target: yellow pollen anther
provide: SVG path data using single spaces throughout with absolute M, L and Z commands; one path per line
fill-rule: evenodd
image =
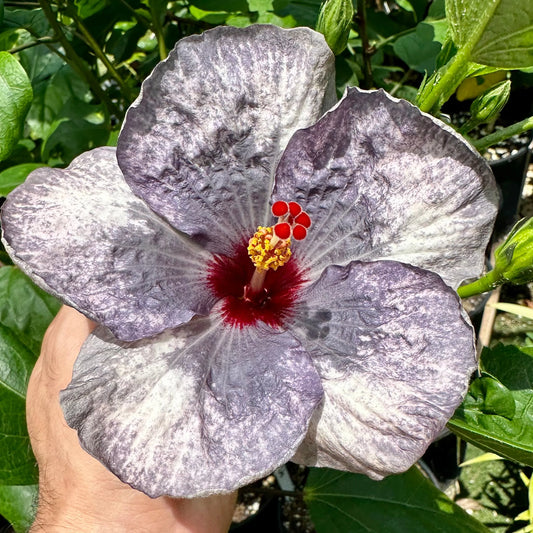
M 259 226 L 257 231 L 249 241 L 248 249 L 248 254 L 257 270 L 266 271 L 270 269 L 274 271 L 279 267 L 284 265 L 289 259 L 291 255 L 290 244 L 290 238 L 286 239 L 281 239 L 273 233 L 272 227 L 267 227 Z

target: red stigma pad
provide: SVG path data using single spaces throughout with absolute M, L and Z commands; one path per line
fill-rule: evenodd
M 273 229 L 276 236 L 281 239 L 285 240 L 289 238 L 291 235 L 291 228 L 289 224 L 285 222 L 281 222 L 283 223 L 279 223 L 275 224 Z
M 294 222 L 303 226 L 308 229 L 311 225 L 311 219 L 309 215 L 304 211 L 303 211 L 295 218 Z
M 300 224 L 296 224 L 292 230 L 292 235 L 295 240 L 301 240 L 305 239 L 307 235 L 307 231 L 305 227 Z
M 292 201 L 288 203 L 288 205 L 289 211 L 291 216 L 295 217 L 302 212 L 302 208 L 299 203 Z
M 276 201 L 272 206 L 271 210 L 273 215 L 277 217 L 280 217 L 286 215 L 289 211 L 289 206 L 287 202 L 281 201 Z

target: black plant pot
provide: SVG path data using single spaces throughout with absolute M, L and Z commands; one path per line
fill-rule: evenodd
M 515 153 L 502 159 L 495 161 L 489 163 L 501 191 L 501 202 L 499 212 L 496 220 L 493 237 L 493 241 L 496 242 L 509 232 L 509 231 L 518 219 L 518 208 L 526 178 L 529 163 L 531 154 L 532 144 L 527 147 L 522 148 Z
M 269 496 L 264 498 L 257 513 L 242 522 L 232 525 L 230 529 L 230 533 L 287 533 L 282 522 L 282 498 L 277 496 Z

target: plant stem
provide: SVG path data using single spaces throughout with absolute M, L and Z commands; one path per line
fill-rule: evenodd
M 533 129 L 533 115 L 519 122 L 488 135 L 478 140 L 472 141 L 472 143 L 477 150 L 482 151 L 489 147 L 513 136 L 527 131 Z
M 497 273 L 494 269 L 479 279 L 469 284 L 459 287 L 457 291 L 458 295 L 462 298 L 465 298 L 493 290 L 498 286 L 502 284 L 504 280 L 499 273 Z
M 452 92 L 460 83 L 465 75 L 463 74 L 470 59 L 470 47 L 465 46 L 458 51 L 451 61 L 450 65 L 439 78 L 432 88 L 427 96 L 417 103 L 422 111 L 427 112 L 438 111 L 439 105 L 439 99 L 444 92 Z
M 26 2 L 22 1 L 18 2 L 15 1 L 11 2 L 7 1 L 3 4 L 7 7 L 22 7 L 20 6 L 29 7 L 39 7 L 39 3 L 37 2 L 29 2 L 31 1 Z
M 57 42 L 57 40 L 52 37 L 48 36 L 43 37 L 39 38 L 35 41 L 24 44 L 13 48 L 7 51 L 12 54 L 13 54 L 29 48 L 43 44 L 47 44 Z
M 412 69 L 408 69 L 403 76 L 400 81 L 396 83 L 389 93 L 393 97 L 397 91 L 403 86 L 405 82 L 413 72 Z
M 362 89 L 370 89 L 373 83 L 370 48 L 368 38 L 366 20 L 366 11 L 365 0 L 357 0 L 357 12 L 356 19 L 358 27 L 358 31 L 362 41 L 363 69 L 363 78 Z
M 109 114 L 113 114 L 120 115 L 120 111 L 110 99 L 100 85 L 97 79 L 82 59 L 78 56 L 73 47 L 66 37 L 62 30 L 61 26 L 57 20 L 55 15 L 48 0 L 39 0 L 42 9 L 50 25 L 54 32 L 57 39 L 61 44 L 65 52 L 64 59 L 88 84 L 93 92 L 106 107 Z
M 162 61 L 166 58 L 168 53 L 166 47 L 164 39 L 163 30 L 159 16 L 159 14 L 154 6 L 154 1 L 150 0 L 150 10 L 152 17 L 153 28 L 157 39 L 160 58 Z
M 374 48 L 377 50 L 398 39 L 403 36 L 411 34 L 415 32 L 415 28 L 408 28 L 388 37 L 384 38 L 381 39 L 381 40 L 374 44 Z
M 93 51 L 98 59 L 100 59 L 110 74 L 117 82 L 127 99 L 129 104 L 133 101 L 134 97 L 129 86 L 124 81 L 121 76 L 92 35 L 87 29 L 77 14 L 74 11 L 68 15 L 73 19 L 87 43 Z
M 471 59 L 472 52 L 479 41 L 494 14 L 499 2 L 498 1 L 487 2 L 484 10 L 477 21 L 477 25 L 469 35 L 465 42 L 457 43 L 459 50 L 445 69 L 442 75 L 424 98 L 417 103 L 421 111 L 437 113 L 443 102 L 440 101 L 442 95 L 448 93 L 450 96 L 464 78 L 467 67 Z M 459 36 L 460 39 L 465 36 Z

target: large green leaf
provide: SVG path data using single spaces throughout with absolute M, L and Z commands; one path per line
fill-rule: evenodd
M 0 272 L 0 324 L 7 328 L 31 351 L 36 360 L 39 353 L 42 338 L 46 329 L 58 310 L 60 305 L 59 301 L 38 287 L 24 274 L 17 267 L 1 267 Z
M 27 383 L 35 360 L 34 354 L 15 336 L 11 330 L 0 324 L 0 431 L 2 435 L 0 442 L 0 484 L 19 485 L 37 483 L 37 472 L 35 460 L 32 453 L 26 427 L 25 412 L 25 399 Z
M 0 508 L 2 516 L 9 520 L 12 525 L 15 532 L 20 533 L 26 532 L 32 524 L 37 495 L 38 487 L 35 483 L 34 485 L 16 486 L 7 486 L 9 485 L 0 486 Z
M 481 358 L 481 364 L 484 371 L 497 379 L 505 389 L 499 389 L 481 382 L 485 377 L 479 378 L 472 383 L 469 393 L 448 424 L 453 431 L 464 439 L 485 450 L 494 452 L 501 456 L 532 466 L 533 460 L 533 348 L 521 348 L 514 346 L 499 345 L 492 349 L 484 349 Z M 514 403 L 514 411 L 511 406 L 511 398 Z
M 3 23 L 6 28 L 14 28 L 26 30 L 27 36 L 32 39 L 31 35 L 44 36 L 53 34 L 45 15 L 42 9 L 17 9 L 6 7 L 4 13 L 4 21 Z
M 20 64 L 12 55 L 7 52 L 0 52 L 0 161 L 6 159 L 15 146 L 22 132 L 23 122 L 32 100 L 32 89 L 31 84 L 26 73 Z
M 447 29 L 447 25 L 445 21 L 439 21 L 423 22 L 418 24 L 415 31 L 396 40 L 394 44 L 394 52 L 412 69 L 421 72 L 426 72 L 431 73 L 435 70 L 436 60 L 441 50 L 445 37 Z
M 467 49 L 471 60 L 481 64 L 503 68 L 522 68 L 533 66 L 533 2 L 521 0 L 446 0 L 446 10 L 451 29 L 453 39 L 456 45 Z
M 59 307 L 57 300 L 45 293 L 31 282 L 17 267 L 0 267 L 0 435 L 0 485 L 27 485 L 37 483 L 37 471 L 26 428 L 25 413 L 25 399 L 28 380 L 39 351 L 42 338 L 45 330 Z
M 0 514 L 11 521 L 14 529 L 17 533 L 27 530 L 33 519 L 34 503 L 37 487 L 37 466 L 32 453 L 25 420 L 25 400 L 28 381 L 39 352 L 42 338 L 46 329 L 59 307 L 59 302 L 36 286 L 17 267 L 5 266 L 0 269 L 0 433 L 2 437 L 0 441 Z
M 407 533 L 448 533 L 452 532 L 487 533 L 487 529 L 450 500 L 421 474 L 415 466 L 402 475 L 391 476 L 381 481 L 373 481 L 365 476 L 328 469 L 312 469 L 306 485 L 304 496 L 309 508 L 317 533 Z
M 37 168 L 44 166 L 42 163 L 24 163 L 22 164 L 16 165 L 0 172 L 0 196 L 7 196 L 12 190 L 25 181 L 26 178 L 29 173 Z

